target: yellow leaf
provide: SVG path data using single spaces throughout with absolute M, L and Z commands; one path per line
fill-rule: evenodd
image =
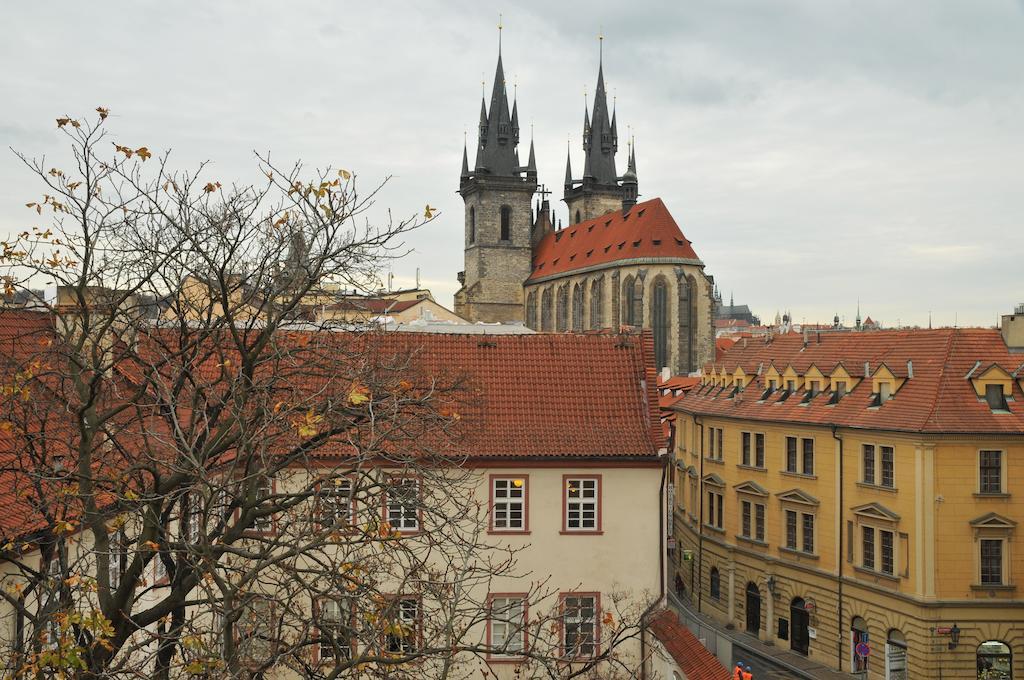
M 349 171 L 342 169 L 341 168 L 338 172 L 339 177 L 343 179 L 348 180 L 351 178 L 351 174 Z
M 105 120 L 105 119 L 109 114 L 109 109 L 104 107 L 97 107 L 96 110 L 99 113 L 101 120 Z
M 431 219 L 436 211 L 436 209 L 427 204 L 425 208 L 424 215 L 425 219 Z
M 204 187 L 204 192 L 208 193 L 212 193 L 221 188 L 221 184 L 218 182 L 207 183 Z
M 354 383 L 349 394 L 349 400 L 350 404 L 358 406 L 370 401 L 371 393 L 368 387 L 360 383 Z
M 57 118 L 56 121 L 59 128 L 63 127 L 71 122 L 71 119 L 67 117 L 63 117 L 65 118 Z
M 134 501 L 138 499 L 138 494 L 131 489 L 125 490 L 124 496 L 127 500 Z
M 143 146 L 135 150 L 135 153 L 144 161 L 152 156 L 151 152 L 149 151 L 147 147 Z

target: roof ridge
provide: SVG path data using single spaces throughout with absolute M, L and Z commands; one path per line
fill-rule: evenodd
M 946 374 L 946 369 L 950 362 L 953 342 L 957 335 L 957 329 L 951 329 L 947 339 L 945 350 L 943 363 L 939 370 L 938 378 L 936 382 L 935 390 L 932 395 L 932 405 L 926 417 L 920 425 L 923 432 L 933 420 L 934 415 L 938 409 L 939 403 L 938 395 L 943 387 Z

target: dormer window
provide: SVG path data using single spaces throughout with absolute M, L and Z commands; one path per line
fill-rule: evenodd
M 892 384 L 887 381 L 879 381 L 878 400 L 880 404 L 884 403 L 892 398 Z
M 786 389 L 788 393 L 792 393 L 796 391 L 796 380 L 787 380 Z
M 987 384 L 985 387 L 985 398 L 991 410 L 996 411 L 1007 411 L 1008 407 L 1001 384 Z
M 847 389 L 847 385 L 846 381 L 836 381 L 835 386 L 835 392 L 837 401 L 846 395 Z
M 769 388 L 773 393 L 777 388 L 778 390 L 778 383 L 777 379 L 773 378 L 769 380 Z

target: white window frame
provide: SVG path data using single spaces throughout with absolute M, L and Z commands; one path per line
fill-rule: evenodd
M 528 480 L 526 476 L 495 476 L 491 478 L 490 486 L 491 508 L 491 530 L 495 532 L 522 532 L 527 530 L 528 526 L 527 510 Z M 517 510 L 519 515 L 517 520 L 512 516 Z
M 386 521 L 393 530 L 405 533 L 417 532 L 421 529 L 420 514 L 420 480 L 415 477 L 400 477 L 392 477 L 389 481 L 385 499 Z M 411 499 L 404 490 L 409 488 L 413 489 Z M 403 489 L 401 498 L 395 491 L 399 488 Z
M 599 598 L 593 594 L 565 593 L 562 597 L 562 637 L 561 644 L 564 655 L 568 658 L 584 659 L 593 657 L 598 653 L 599 645 Z M 569 641 L 571 629 L 575 629 L 575 642 L 571 647 Z M 588 608 L 584 600 L 589 600 L 589 607 L 592 616 L 584 616 L 582 612 Z M 589 653 L 580 653 L 580 648 L 589 644 L 590 648 Z M 569 600 L 579 601 L 571 611 L 569 607 Z M 590 638 L 589 643 L 580 641 L 589 633 Z
M 491 596 L 489 604 L 490 649 L 500 651 L 492 651 L 490 656 L 518 658 L 522 656 L 525 651 L 526 635 L 526 596 L 521 594 L 501 594 Z
M 601 477 L 580 475 L 565 477 L 563 497 L 564 517 L 563 531 L 573 533 L 592 533 L 601 531 Z M 588 513 L 592 514 L 590 518 L 584 516 Z

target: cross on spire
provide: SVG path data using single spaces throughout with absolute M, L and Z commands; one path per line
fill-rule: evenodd
M 546 196 L 551 194 L 552 192 L 546 189 L 546 184 L 541 184 L 539 189 L 537 193 L 541 195 L 542 202 L 546 200 Z

